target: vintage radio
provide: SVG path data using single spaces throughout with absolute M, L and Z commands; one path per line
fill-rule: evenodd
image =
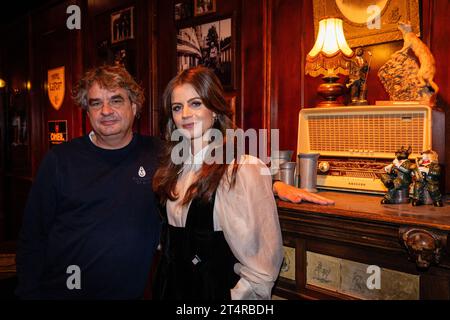
M 444 164 L 445 130 L 445 120 L 443 112 L 432 109 L 426 105 L 391 105 L 387 106 L 378 105 L 374 106 L 337 107 L 329 108 L 310 108 L 302 109 L 299 114 L 298 142 L 297 153 L 319 153 L 317 181 L 317 188 L 343 190 L 370 193 L 384 193 L 386 189 L 379 178 L 385 166 L 391 163 L 395 156 L 394 152 L 403 146 L 412 146 L 411 160 L 419 156 L 421 152 L 431 148 L 439 154 L 439 162 Z

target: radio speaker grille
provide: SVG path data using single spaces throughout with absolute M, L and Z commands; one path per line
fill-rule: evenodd
M 347 152 L 359 151 L 367 153 L 393 153 L 401 146 L 411 146 L 414 153 L 420 153 L 423 149 L 425 121 L 425 117 L 424 113 L 405 113 L 401 114 L 383 114 L 323 115 L 313 115 L 309 117 L 308 127 L 310 140 L 310 151 Z

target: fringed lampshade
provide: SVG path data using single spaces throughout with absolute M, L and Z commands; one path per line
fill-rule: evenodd
M 344 35 L 342 20 L 337 18 L 328 18 L 319 21 L 319 30 L 315 44 L 311 51 L 307 55 L 306 60 L 305 73 L 315 77 L 322 75 L 325 83 L 319 85 L 318 92 L 325 100 L 318 104 L 319 107 L 326 107 L 343 105 L 337 102 L 337 98 L 344 93 L 344 86 L 336 81 L 339 79 L 338 74 L 343 74 L 347 76 L 350 62 L 354 55 L 352 50 L 347 43 Z

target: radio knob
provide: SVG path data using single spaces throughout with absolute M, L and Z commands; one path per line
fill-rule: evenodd
M 330 167 L 330 166 L 329 162 L 325 161 L 323 161 L 319 163 L 319 170 L 323 173 L 327 173 L 329 171 Z

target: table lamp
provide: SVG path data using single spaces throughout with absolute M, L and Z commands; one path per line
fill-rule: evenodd
M 341 19 L 337 18 L 326 18 L 319 21 L 319 30 L 315 44 L 311 51 L 307 55 L 306 60 L 305 73 L 315 77 L 323 75 L 323 82 L 318 88 L 318 94 L 324 98 L 316 107 L 330 107 L 344 105 L 336 100 L 345 92 L 345 86 L 338 82 L 339 78 L 338 74 L 348 75 L 350 62 L 354 55 L 345 38 L 343 30 L 343 23 Z

